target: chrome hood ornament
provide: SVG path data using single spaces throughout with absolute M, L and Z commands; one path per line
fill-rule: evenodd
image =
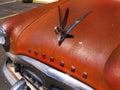
M 69 34 L 70 31 L 79 23 L 90 14 L 93 12 L 91 11 L 90 11 L 85 14 L 79 18 L 74 22 L 66 28 L 66 26 L 69 14 L 69 8 L 66 9 L 66 12 L 63 19 L 62 16 L 60 6 L 58 6 L 59 20 L 60 25 L 59 26 L 55 26 L 54 30 L 56 34 L 59 34 L 58 41 L 58 45 L 60 46 L 66 37 L 67 38 L 73 38 L 74 36 Z

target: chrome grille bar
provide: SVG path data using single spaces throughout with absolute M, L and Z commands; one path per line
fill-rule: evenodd
M 51 81 L 53 79 L 61 83 L 70 87 L 71 87 L 72 90 L 95 90 L 93 88 L 86 84 L 85 84 L 82 82 L 68 75 L 53 68 L 45 64 L 34 59 L 27 56 L 22 55 L 18 55 L 14 57 L 13 58 L 14 55 L 10 53 L 7 53 L 8 56 L 14 61 L 20 63 L 23 61 L 25 62 L 23 63 L 28 63 L 25 65 L 29 65 L 27 66 L 32 65 L 30 66 L 35 68 L 44 74 L 46 78 L 52 78 Z

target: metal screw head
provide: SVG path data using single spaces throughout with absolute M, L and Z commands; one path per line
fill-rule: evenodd
M 60 66 L 64 67 L 64 62 L 62 60 L 60 63 Z
M 54 62 L 54 57 L 51 56 L 50 59 L 51 62 Z
M 75 72 L 75 67 L 73 65 L 71 68 L 71 72 Z
M 46 56 L 46 54 L 44 53 L 42 53 L 42 58 L 45 58 Z
M 83 78 L 87 78 L 88 75 L 85 71 L 82 76 Z
M 31 53 L 31 49 L 28 49 L 28 52 Z
M 38 55 L 38 51 L 34 51 L 34 54 L 37 55 Z

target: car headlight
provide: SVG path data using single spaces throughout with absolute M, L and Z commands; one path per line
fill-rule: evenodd
M 7 35 L 4 29 L 5 28 L 0 27 L 0 44 L 3 45 L 6 43 L 6 37 Z

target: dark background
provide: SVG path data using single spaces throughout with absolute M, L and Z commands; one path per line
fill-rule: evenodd
M 20 13 L 35 7 L 43 5 L 41 4 L 27 3 L 23 3 L 19 0 L 0 0 L 0 23 L 2 23 L 5 19 L 14 15 L 17 13 Z M 2 71 L 2 68 L 6 58 L 6 55 L 4 54 L 6 54 L 2 46 L 0 44 L 0 90 L 10 90 L 10 86 L 8 82 L 7 81 L 6 79 L 5 81 L 4 75 Z

